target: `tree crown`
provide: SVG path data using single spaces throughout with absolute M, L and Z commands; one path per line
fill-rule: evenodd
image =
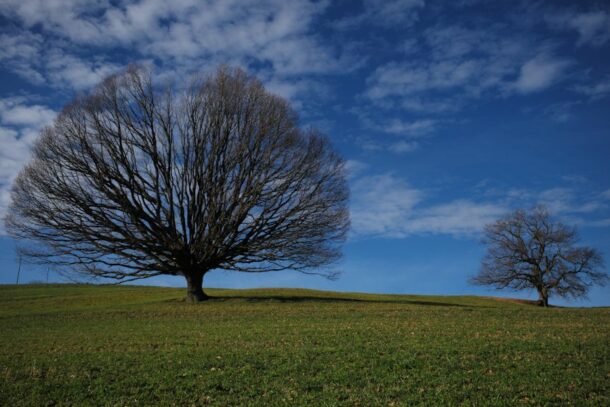
M 554 221 L 545 206 L 537 206 L 529 211 L 518 210 L 495 222 L 486 226 L 483 241 L 488 247 L 480 272 L 470 281 L 475 284 L 493 286 L 499 289 L 508 288 L 519 290 L 524 289 L 535 289 L 545 297 L 552 293 L 565 297 L 584 297 L 592 285 L 606 283 L 607 275 L 602 271 L 603 261 L 598 251 L 589 247 L 577 246 L 577 233 L 575 228 L 569 227 L 558 221 Z
M 84 271 L 89 274 L 123 280 L 144 278 L 159 274 L 189 275 L 216 268 L 252 272 L 293 269 L 305 272 L 333 274 L 319 269 L 337 260 L 349 226 L 347 205 L 348 193 L 343 161 L 326 138 L 314 130 L 303 131 L 298 127 L 296 115 L 285 100 L 266 91 L 261 83 L 241 70 L 222 67 L 213 75 L 195 81 L 185 90 L 178 93 L 156 89 L 148 72 L 140 67 L 131 67 L 122 73 L 107 78 L 89 94 L 78 97 L 65 107 L 52 126 L 44 130 L 34 148 L 32 160 L 19 174 L 12 191 L 12 201 L 6 221 L 7 231 L 23 242 L 23 251 L 34 259 Z

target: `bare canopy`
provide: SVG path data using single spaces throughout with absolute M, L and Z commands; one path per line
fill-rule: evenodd
M 607 275 L 600 269 L 603 264 L 601 255 L 593 248 L 576 246 L 577 238 L 576 230 L 556 221 L 552 220 L 546 208 L 539 206 L 528 212 L 519 210 L 485 227 L 485 242 L 489 246 L 480 271 L 470 282 L 476 284 L 493 286 L 499 289 L 509 288 L 517 290 L 534 289 L 539 293 L 539 304 L 547 307 L 550 294 L 556 294 L 562 297 L 584 297 L 592 285 L 606 283 Z
M 19 174 L 12 191 L 12 201 L 6 221 L 7 230 L 22 242 L 24 251 L 36 260 L 53 263 L 93 275 L 125 281 L 164 274 L 185 276 L 188 287 L 188 300 L 199 301 L 206 298 L 202 288 L 203 275 L 213 269 L 253 272 L 291 270 L 333 276 L 326 266 L 337 260 L 349 226 L 348 191 L 344 173 L 344 162 L 332 148 L 327 139 L 313 130 L 305 131 L 298 128 L 296 115 L 286 101 L 266 91 L 260 82 L 239 69 L 221 68 L 214 75 L 195 82 L 177 97 L 169 90 L 161 92 L 153 85 L 149 73 L 141 68 L 131 67 L 124 72 L 107 78 L 88 95 L 77 98 L 62 111 L 52 126 L 43 131 L 33 150 L 33 159 Z

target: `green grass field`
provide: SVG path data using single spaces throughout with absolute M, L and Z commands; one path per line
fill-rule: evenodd
M 610 309 L 541 309 L 527 304 L 477 297 L 446 297 L 351 294 L 298 290 L 206 290 L 217 298 L 197 306 L 182 302 L 183 289 L 119 286 L 44 285 L 40 286 L 0 286 L 0 405 L 12 406 L 77 405 L 395 405 L 610 405 Z

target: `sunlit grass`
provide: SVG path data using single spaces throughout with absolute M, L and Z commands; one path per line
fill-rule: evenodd
M 207 290 L 215 299 L 195 306 L 181 301 L 184 293 L 181 289 L 145 287 L 67 286 L 0 286 L 1 347 L 0 352 L 0 405 L 152 405 L 252 404 L 281 405 L 372 405 L 537 404 L 608 405 L 610 374 L 610 309 L 541 309 L 529 305 L 476 297 L 397 296 L 335 293 L 306 290 Z

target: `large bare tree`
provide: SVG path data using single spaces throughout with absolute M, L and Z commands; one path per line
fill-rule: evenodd
M 326 139 L 314 130 L 300 130 L 294 111 L 285 100 L 266 91 L 260 82 L 239 69 L 221 68 L 213 75 L 197 80 L 185 91 L 175 94 L 168 90 L 162 91 L 153 85 L 150 73 L 139 67 L 132 67 L 121 73 L 107 78 L 89 94 L 77 98 L 63 109 L 53 124 L 43 131 L 33 150 L 33 158 L 19 174 L 12 191 L 12 201 L 6 221 L 7 230 L 22 242 L 22 251 L 38 261 L 51 263 L 97 276 L 125 281 L 165 274 L 184 276 L 188 285 L 187 298 L 193 302 L 207 299 L 201 287 L 204 275 L 213 268 L 255 273 L 290 269 L 333 277 L 333 271 L 328 266 L 339 258 L 349 225 L 348 194 L 343 161 Z
M 493 286 L 498 289 L 510 288 L 515 290 L 534 289 L 538 292 L 540 306 L 549 306 L 549 295 L 554 294 L 564 297 L 584 297 L 592 285 L 605 283 L 609 277 L 600 269 L 603 265 L 602 257 L 597 250 L 587 247 L 576 246 L 577 240 L 576 230 L 557 221 L 552 220 L 547 209 L 543 206 L 538 206 L 529 211 L 518 210 L 506 217 L 486 226 L 484 242 L 489 246 L 480 271 L 470 282 L 476 284 Z

